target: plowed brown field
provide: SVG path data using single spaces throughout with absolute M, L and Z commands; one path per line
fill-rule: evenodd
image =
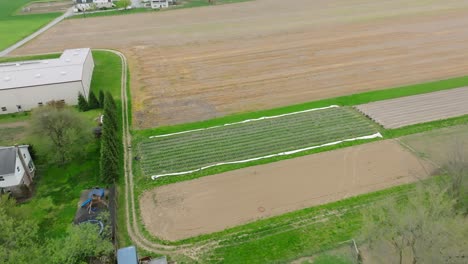
M 453 89 L 418 95 L 404 97 L 388 100 L 378 101 L 356 106 L 357 109 L 367 116 L 387 129 L 393 129 L 411 125 L 454 117 L 468 115 L 468 87 Z
M 238 112 L 270 108 L 363 91 L 465 75 L 468 69 L 468 0 L 384 0 L 380 1 L 370 0 L 257 0 L 252 2 L 136 15 L 66 20 L 17 51 L 18 54 L 60 51 L 65 48 L 79 47 L 114 48 L 123 51 L 129 59 L 133 102 L 134 126 L 144 128 L 201 120 Z
M 413 181 L 424 177 L 434 169 L 432 165 L 419 159 L 394 141 L 387 140 L 278 162 L 247 168 L 160 187 L 146 192 L 140 197 L 140 208 L 143 221 L 148 231 L 157 237 L 169 240 L 176 240 L 218 231 L 256 220 L 286 213 L 304 208 L 327 203 Z

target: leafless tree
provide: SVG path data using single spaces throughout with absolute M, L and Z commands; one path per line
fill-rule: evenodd
M 461 258 L 468 247 L 468 230 L 467 219 L 454 210 L 454 201 L 448 193 L 448 189 L 438 184 L 420 185 L 407 197 L 389 199 L 376 204 L 363 212 L 363 240 L 368 242 L 369 248 L 369 255 L 373 262 L 388 263 L 410 263 L 414 264 L 421 263 L 464 263 L 465 259 Z

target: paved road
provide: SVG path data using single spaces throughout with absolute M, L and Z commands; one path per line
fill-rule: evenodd
M 0 57 L 6 56 L 7 55 L 16 49 L 33 39 L 44 32 L 60 22 L 64 19 L 72 15 L 73 15 L 73 7 L 70 7 L 62 16 L 58 17 L 45 26 L 40 29 L 32 34 L 13 45 L 6 49 L 0 52 Z

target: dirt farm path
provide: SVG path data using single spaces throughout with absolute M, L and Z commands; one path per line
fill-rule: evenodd
M 140 211 L 147 230 L 157 237 L 173 241 L 215 232 L 264 218 L 280 215 L 285 213 L 332 202 L 358 195 L 412 182 L 425 177 L 435 169 L 430 163 L 422 161 L 395 141 L 385 140 L 343 149 L 311 155 L 264 165 L 256 166 L 156 188 L 146 192 L 140 198 Z
M 122 67 L 121 82 L 122 115 L 123 131 L 123 138 L 122 138 L 124 149 L 124 167 L 125 189 L 125 212 L 126 220 L 125 218 L 127 232 L 132 241 L 139 247 L 151 252 L 161 253 L 162 254 L 175 249 L 175 247 L 166 246 L 156 243 L 151 242 L 144 238 L 139 229 L 136 221 L 134 197 L 134 187 L 132 169 L 131 138 L 129 122 L 129 115 L 127 91 L 127 69 L 128 67 L 127 60 L 123 54 L 117 51 L 111 50 L 105 50 L 113 53 L 117 55 L 121 58 Z
M 78 47 L 109 48 L 120 50 L 127 56 L 132 74 L 131 82 L 133 102 L 134 128 L 146 128 L 202 120 L 238 112 L 259 110 L 370 90 L 465 75 L 468 69 L 468 0 L 381 0 L 298 0 L 293 2 L 280 0 L 256 0 L 251 2 L 201 8 L 175 10 L 166 12 L 95 18 L 66 20 L 16 51 L 15 54 L 43 53 Z

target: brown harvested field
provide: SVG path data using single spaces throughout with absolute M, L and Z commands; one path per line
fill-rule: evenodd
M 357 109 L 367 116 L 387 129 L 393 129 L 416 124 L 466 115 L 468 114 L 468 87 L 459 88 L 436 92 L 375 102 L 356 106 Z
M 327 203 L 413 181 L 432 172 L 433 166 L 419 159 L 394 141 L 386 140 L 358 146 L 253 167 L 160 187 L 146 192 L 140 198 L 140 208 L 143 221 L 148 231 L 159 238 L 170 240 L 176 240 L 219 231 L 259 219 L 274 216 L 317 205 Z
M 66 20 L 15 52 L 21 54 L 60 51 L 66 48 L 84 47 L 120 49 L 129 58 L 133 104 L 134 124 L 138 129 L 201 120 L 238 112 L 265 109 L 364 91 L 465 75 L 468 69 L 468 0 L 382 0 L 297 0 L 293 2 L 281 0 L 258 0 L 244 3 L 124 16 Z

